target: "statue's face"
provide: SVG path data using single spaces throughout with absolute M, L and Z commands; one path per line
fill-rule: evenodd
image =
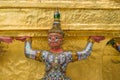
M 63 36 L 61 34 L 57 33 L 49 33 L 48 36 L 48 42 L 49 46 L 54 48 L 55 47 L 60 47 L 62 43 L 63 39 Z

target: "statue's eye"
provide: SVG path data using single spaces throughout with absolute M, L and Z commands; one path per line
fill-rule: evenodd
M 58 35 L 57 37 L 56 35 L 56 39 L 59 39 Z
M 48 40 L 51 41 L 51 37 L 48 37 Z
M 57 35 L 55 38 L 55 41 L 58 41 L 59 39 L 59 37 Z

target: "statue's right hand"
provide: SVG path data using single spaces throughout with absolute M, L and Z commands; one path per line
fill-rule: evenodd
M 13 39 L 13 37 L 1 36 L 0 37 L 0 41 L 8 43 L 11 43 Z
M 23 42 L 26 41 L 27 38 L 31 38 L 28 36 L 24 36 L 20 37 L 16 37 L 15 39 Z

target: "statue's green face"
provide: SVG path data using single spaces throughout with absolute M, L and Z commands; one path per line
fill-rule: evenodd
M 49 33 L 48 36 L 48 43 L 50 47 L 60 47 L 62 43 L 63 39 L 63 36 L 61 34 L 57 33 Z

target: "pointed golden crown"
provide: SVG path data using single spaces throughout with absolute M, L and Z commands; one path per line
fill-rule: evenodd
M 61 26 L 60 23 L 60 14 L 58 10 L 57 9 L 54 13 L 54 18 L 53 27 L 47 32 L 50 33 L 59 33 L 63 35 L 64 37 L 64 34 L 60 26 Z

